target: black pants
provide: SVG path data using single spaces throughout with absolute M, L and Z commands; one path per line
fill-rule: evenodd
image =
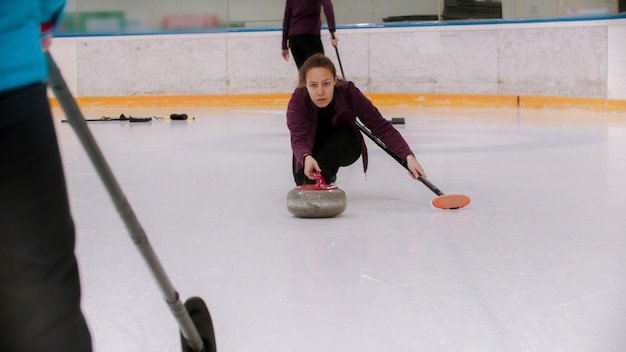
M 64 175 L 55 132 L 44 84 L 36 84 L 0 94 L 0 351 L 23 352 L 29 351 L 64 352 L 76 352 L 91 351 L 91 338 L 80 307 L 80 287 L 78 270 L 74 252 L 75 234 L 70 212 Z
M 324 53 L 324 50 L 320 35 L 304 34 L 289 36 L 289 46 L 294 59 L 298 69 L 302 66 L 307 59 L 314 54 L 319 53 Z
M 322 171 L 322 176 L 327 183 L 333 183 L 336 179 L 336 175 L 340 167 L 350 165 L 357 161 L 361 154 L 361 141 L 359 137 L 359 132 L 350 127 L 333 128 L 331 134 L 327 136 L 324 140 L 316 144 L 312 151 L 312 155 L 317 161 Z M 296 164 L 295 156 L 293 158 L 294 181 L 296 185 L 309 184 L 315 183 L 315 180 L 311 180 L 304 175 L 304 168 L 295 172 Z

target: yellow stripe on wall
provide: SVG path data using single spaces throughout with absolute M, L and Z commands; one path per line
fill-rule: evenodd
M 615 100 L 596 98 L 555 97 L 497 95 L 430 94 L 366 94 L 376 106 L 397 107 L 418 107 L 422 106 L 435 107 L 469 107 L 486 108 L 503 107 L 540 108 L 571 108 L 602 111 L 626 111 L 626 100 Z M 173 96 L 130 96 L 108 97 L 81 97 L 76 99 L 81 107 L 88 108 L 141 108 L 150 107 L 157 108 L 192 107 L 286 107 L 291 94 L 251 94 L 231 95 L 195 95 Z M 50 98 L 51 105 L 55 107 L 59 106 L 55 98 Z
M 517 104 L 517 96 L 487 95 L 465 95 L 441 94 L 367 94 L 375 105 L 383 106 L 414 107 L 426 106 L 433 107 L 515 107 Z
M 520 107 L 529 108 L 542 108 L 546 107 L 557 108 L 576 108 L 585 110 L 608 111 L 626 111 L 626 100 L 613 100 L 597 98 L 579 98 L 557 97 L 537 97 L 520 97 Z
M 173 96 L 126 96 L 104 97 L 80 97 L 76 99 L 80 106 L 86 108 L 109 108 L 113 107 L 122 108 L 140 108 L 149 107 L 158 108 L 183 107 L 255 107 L 286 106 L 291 94 L 251 94 L 249 95 L 195 95 Z M 59 107 L 57 100 L 52 98 L 50 100 L 52 106 Z

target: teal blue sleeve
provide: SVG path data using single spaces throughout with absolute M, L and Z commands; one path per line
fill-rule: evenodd
M 40 11 L 41 17 L 40 21 L 41 27 L 41 34 L 46 35 L 50 32 L 54 31 L 58 26 L 61 21 L 63 11 L 65 4 L 65 0 L 40 0 L 40 6 L 41 10 Z
M 45 35 L 54 30 L 58 25 L 64 10 L 65 0 L 0 0 L 0 92 L 43 81 L 47 78 L 47 65 L 41 49 L 41 42 L 42 28 Z

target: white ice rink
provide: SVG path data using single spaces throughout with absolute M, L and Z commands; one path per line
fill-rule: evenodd
M 93 122 L 88 124 L 182 300 L 199 295 L 211 309 L 218 352 L 626 352 L 626 114 L 552 110 L 431 108 L 381 109 L 386 117 L 405 116 L 406 125 L 395 125 L 411 145 L 431 181 L 445 193 L 466 193 L 473 201 L 466 209 L 442 211 L 429 205 L 435 195 L 422 184 L 409 178 L 405 170 L 369 140 L 370 167 L 365 177 L 361 161 L 340 171 L 336 184 L 346 192 L 349 206 L 340 217 L 328 219 L 298 219 L 286 210 L 286 194 L 293 186 L 289 138 L 283 109 L 177 109 L 83 110 L 87 118 L 118 115 L 149 116 L 184 112 L 196 117 L 195 121 Z M 97 352 L 181 352 L 178 326 L 144 260 L 138 252 L 70 125 L 61 122 L 62 114 L 54 110 L 77 232 L 77 250 L 83 288 L 83 305 Z

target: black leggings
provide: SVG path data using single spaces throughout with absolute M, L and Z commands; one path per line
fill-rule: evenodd
M 312 155 L 317 161 L 322 171 L 322 176 L 327 183 L 333 183 L 336 179 L 336 175 L 340 167 L 350 165 L 357 161 L 361 154 L 361 141 L 359 137 L 359 132 L 351 127 L 341 127 L 339 128 L 333 128 L 331 134 L 326 137 L 323 142 L 316 144 L 312 151 Z M 294 180 L 296 185 L 309 184 L 315 183 L 315 180 L 311 180 L 304 175 L 304 168 L 295 172 L 296 162 L 295 157 L 293 157 Z
M 0 201 L 0 323 L 0 351 L 24 352 L 29 351 L 67 351 L 86 352 L 91 351 L 91 338 L 80 307 L 80 288 L 78 268 L 74 253 L 75 237 L 74 227 L 70 212 L 64 175 L 53 122 L 44 84 L 36 84 L 0 94 Z
M 298 69 L 302 66 L 307 59 L 314 54 L 319 53 L 324 53 L 324 49 L 322 44 L 320 35 L 306 34 L 301 34 L 297 35 L 289 36 L 289 46 L 294 59 Z

